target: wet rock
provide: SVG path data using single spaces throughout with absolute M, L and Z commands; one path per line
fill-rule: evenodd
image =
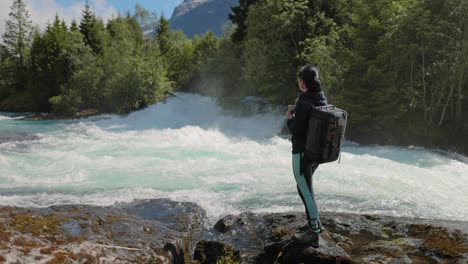
M 337 243 L 345 243 L 349 241 L 349 238 L 346 237 L 339 234 L 337 234 L 333 233 L 331 236 L 333 240 Z
M 224 233 L 227 231 L 231 229 L 235 221 L 235 217 L 233 216 L 228 216 L 222 219 L 221 219 L 215 224 L 214 229 L 219 232 Z
M 256 263 L 280 263 L 353 263 L 347 253 L 330 240 L 321 238 L 319 244 L 319 248 L 314 248 L 307 244 L 299 243 L 293 239 L 289 239 L 267 245 L 264 249 L 264 253 L 259 256 Z
M 4 131 L 0 131 L 0 144 L 8 142 L 15 142 L 28 141 L 35 140 L 39 139 L 39 137 L 31 133 L 21 132 Z
M 99 115 L 99 111 L 96 109 L 84 109 L 84 110 L 77 112 L 76 112 L 74 117 L 77 118 L 84 118 Z
M 380 263 L 462 263 L 466 260 L 468 253 L 468 226 L 465 222 L 400 218 L 384 216 L 360 215 L 337 213 L 321 213 L 321 219 L 326 231 L 320 235 L 320 244 L 318 249 L 313 248 L 309 245 L 299 243 L 292 239 L 293 235 L 307 230 L 305 213 L 261 214 L 243 213 L 245 214 L 227 216 L 216 223 L 215 227 L 203 237 L 208 240 L 222 241 L 232 245 L 240 251 L 240 258 L 242 263 Z
M 405 255 L 404 251 L 401 247 L 393 245 L 388 245 L 382 244 L 384 245 L 371 245 L 365 246 L 360 249 L 361 253 L 362 254 L 367 256 L 362 259 L 363 262 L 368 262 L 375 261 L 373 262 L 392 263 L 408 263 L 408 264 L 412 263 L 411 259 L 406 255 Z
M 465 253 L 462 258 L 457 261 L 456 264 L 468 264 L 468 253 Z
M 54 116 L 49 114 L 35 113 L 22 118 L 20 118 L 20 120 L 29 121 L 41 121 L 55 119 L 52 117 Z
M 305 215 L 292 213 L 282 214 L 259 214 L 245 213 L 237 216 L 227 216 L 217 222 L 214 229 L 210 232 L 212 235 L 208 237 L 212 240 L 223 241 L 232 245 L 236 248 L 240 250 L 240 258 L 243 263 L 275 263 L 301 263 L 296 261 L 306 261 L 305 263 L 312 263 L 307 261 L 325 260 L 335 263 L 336 260 L 342 260 L 342 263 L 352 263 L 345 261 L 349 260 L 347 253 L 337 245 L 329 235 L 322 235 L 319 249 L 314 249 L 307 245 L 300 244 L 292 239 L 293 234 L 301 232 L 307 228 L 304 224 L 306 223 Z
M 204 227 L 205 212 L 200 207 L 190 203 L 171 202 L 170 200 L 156 200 L 159 202 L 154 202 L 155 200 L 148 200 L 150 201 L 139 202 L 124 205 L 122 209 L 130 214 L 139 216 L 147 220 L 155 220 L 161 223 L 167 227 L 187 235 L 187 241 L 193 251 L 197 242 L 201 237 Z M 145 232 L 151 233 L 152 228 L 147 225 L 144 229 Z
M 190 263 L 191 253 L 196 242 L 200 239 L 203 229 L 204 211 L 193 203 L 181 203 L 163 199 L 136 202 L 108 207 L 101 207 L 81 205 L 72 205 L 54 206 L 47 208 L 0 208 L 0 255 L 4 257 L 7 264 L 16 262 L 23 263 L 116 263 Z
M 229 244 L 217 241 L 209 241 L 201 240 L 197 245 L 194 254 L 194 260 L 198 261 L 202 264 L 215 264 L 219 261 L 227 261 L 240 262 L 240 255 L 239 250 L 230 245 Z
M 214 229 L 219 232 L 224 233 L 230 230 L 235 224 L 240 225 L 244 225 L 245 223 L 243 219 L 242 218 L 229 215 L 221 219 L 215 224 Z
M 441 258 L 448 259 L 459 259 L 468 253 L 468 240 L 466 236 L 462 231 L 458 230 L 451 232 L 446 227 L 435 226 L 428 224 L 410 224 L 408 227 L 408 235 L 424 240 L 421 248 L 425 251 L 433 254 Z
M 13 263 L 216 263 L 216 260 L 255 264 L 274 263 L 447 263 L 466 264 L 468 259 L 468 225 L 464 222 L 417 219 L 335 213 L 321 213 L 321 219 L 326 231 L 320 234 L 320 243 L 317 249 L 294 240 L 293 236 L 308 229 L 305 213 L 256 214 L 250 213 L 227 216 L 217 222 L 213 229 L 204 230 L 205 214 L 201 208 L 191 203 L 182 203 L 159 199 L 105 207 L 78 205 L 53 206 L 48 208 L 0 208 L 0 262 Z M 196 260 L 191 260 L 193 250 Z
M 372 221 L 376 221 L 381 219 L 381 217 L 374 215 L 364 215 L 362 216 L 368 220 Z

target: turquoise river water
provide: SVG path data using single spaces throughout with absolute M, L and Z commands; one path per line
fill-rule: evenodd
M 224 112 L 211 98 L 190 94 L 181 94 L 168 100 L 127 116 L 101 116 L 75 121 L 23 121 L 18 114 L 0 113 L 0 133 L 14 139 L 0 143 L 0 206 L 29 206 L 38 207 L 72 203 L 107 205 L 139 199 L 160 198 L 195 202 L 205 209 L 209 218 L 213 220 L 224 215 L 246 211 L 261 212 L 279 212 L 303 210 L 291 170 L 291 142 L 278 136 L 284 121 L 281 113 L 258 114 L 248 117 L 237 117 Z M 321 164 L 314 177 L 319 209 L 325 211 L 365 213 L 468 221 L 468 165 L 465 158 L 413 147 L 369 146 L 347 143 L 344 148 L 340 163 Z

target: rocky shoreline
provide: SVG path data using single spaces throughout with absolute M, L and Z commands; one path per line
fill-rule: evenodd
M 247 213 L 226 216 L 218 221 L 214 227 L 206 227 L 206 213 L 198 206 L 192 203 L 171 201 L 166 199 L 156 199 L 104 207 L 84 205 L 63 205 L 46 208 L 26 208 L 6 207 L 0 208 L 0 263 L 177 263 L 253 263 L 257 264 L 286 263 L 468 263 L 468 223 L 464 222 L 402 218 L 384 216 L 358 215 L 339 213 L 322 213 L 321 218 L 327 232 L 321 233 L 320 248 L 315 249 L 306 244 L 302 244 L 291 237 L 304 228 L 305 216 L 302 212 L 292 213 L 261 214 Z

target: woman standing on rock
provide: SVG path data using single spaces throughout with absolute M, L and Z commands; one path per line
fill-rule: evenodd
M 295 106 L 290 106 L 286 114 L 288 128 L 292 135 L 292 155 L 293 171 L 299 194 L 304 204 L 308 221 L 308 229 L 304 232 L 293 237 L 300 241 L 310 244 L 317 249 L 319 245 L 319 235 L 323 230 L 318 214 L 313 188 L 312 177 L 318 167 L 317 163 L 307 161 L 303 159 L 304 155 L 307 135 L 310 108 L 314 106 L 323 106 L 327 104 L 327 100 L 322 90 L 322 86 L 319 77 L 319 73 L 317 69 L 311 65 L 306 65 L 300 70 L 298 83 L 301 93 L 298 98 Z

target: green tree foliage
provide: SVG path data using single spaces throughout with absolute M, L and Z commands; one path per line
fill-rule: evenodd
M 318 66 L 327 96 L 331 102 L 340 105 L 351 113 L 350 133 L 367 133 L 401 134 L 409 136 L 437 137 L 454 131 L 468 135 L 467 109 L 464 105 L 467 97 L 467 80 L 468 46 L 467 41 L 468 15 L 468 2 L 464 0 L 436 0 L 432 1 L 406 0 L 393 1 L 373 0 L 330 1 L 310 0 L 289 1 L 271 0 L 240 1 L 240 5 L 234 8 L 229 18 L 238 26 L 231 39 L 240 50 L 243 78 L 247 84 L 247 93 L 266 97 L 278 103 L 291 103 L 295 95 L 293 91 L 296 84 L 297 67 L 308 62 Z M 456 128 L 451 130 L 443 127 Z
M 340 94 L 338 102 L 352 114 L 354 123 L 356 127 L 360 127 L 362 131 L 377 129 L 379 120 L 384 120 L 376 112 L 388 111 L 386 114 L 393 120 L 394 114 L 398 112 L 390 109 L 397 107 L 396 101 L 387 101 L 377 95 L 388 86 L 389 79 L 385 74 L 379 59 L 381 52 L 381 39 L 385 36 L 386 30 L 392 23 L 394 17 L 398 16 L 403 7 L 397 6 L 397 2 L 392 2 L 380 0 L 364 1 L 358 0 L 354 0 L 352 5 L 346 11 L 350 16 L 349 40 L 350 56 L 343 61 L 348 67 L 343 80 L 344 86 Z
M 13 94 L 16 90 L 17 85 L 15 80 L 17 67 L 16 66 L 16 60 L 14 60 L 8 52 L 6 47 L 0 44 L 0 104 L 3 99 L 7 98 Z
M 51 103 L 55 105 L 58 112 L 62 112 L 67 104 L 74 105 L 67 111 L 72 112 L 82 109 L 93 108 L 106 112 L 113 112 L 126 113 L 143 108 L 162 98 L 164 91 L 169 89 L 161 59 L 159 55 L 159 49 L 146 45 L 135 17 L 119 17 L 109 21 L 107 27 L 110 38 L 110 44 L 102 56 L 96 57 L 91 53 L 81 50 L 86 56 L 81 58 L 76 57 L 73 63 L 76 69 L 71 81 L 64 86 L 62 95 L 51 99 Z
M 200 37 L 196 36 L 193 41 L 194 43 L 194 61 L 196 68 L 200 68 L 209 63 L 211 59 L 215 56 L 219 48 L 219 41 L 213 33 L 210 31 Z
M 401 98 L 401 104 L 405 111 L 412 112 L 411 118 L 422 120 L 427 126 L 441 125 L 446 121 L 461 125 L 462 117 L 463 86 L 465 85 L 466 63 L 467 58 L 465 45 L 467 37 L 466 29 L 467 21 L 466 15 L 468 4 L 464 1 L 438 1 L 424 2 L 414 1 L 404 14 L 399 16 L 396 25 L 388 30 L 382 42 L 384 51 L 381 56 L 385 63 L 384 71 L 390 76 L 395 87 L 400 87 L 405 96 Z
M 29 60 L 29 53 L 31 45 L 32 23 L 29 19 L 29 15 L 23 0 L 15 0 L 12 4 L 8 19 L 5 24 L 5 32 L 2 37 L 4 45 L 3 46 L 2 64 L 0 65 L 2 72 L 2 76 L 4 79 L 0 88 L 0 93 L 9 94 L 15 91 L 21 91 L 26 89 L 28 80 Z
M 92 12 L 90 7 L 88 3 L 86 3 L 85 7 L 79 27 L 80 31 L 83 35 L 85 39 L 85 43 L 92 48 L 95 54 L 99 54 L 104 47 L 105 38 L 104 31 L 104 24 L 102 20 L 98 19 L 94 13 Z
M 58 113 L 72 114 L 88 108 L 94 108 L 100 111 L 126 113 L 143 108 L 161 99 L 166 91 L 173 89 L 194 90 L 223 97 L 232 96 L 259 95 L 281 104 L 291 104 L 296 96 L 297 76 L 298 67 L 308 63 L 317 65 L 328 99 L 351 113 L 350 135 L 366 133 L 398 134 L 439 138 L 454 132 L 458 138 L 468 138 L 468 109 L 465 105 L 468 97 L 468 2 L 464 0 L 399 0 L 395 1 L 373 0 L 328 1 L 310 0 L 241 0 L 238 7 L 233 8 L 229 19 L 237 25 L 231 36 L 219 40 L 211 32 L 189 39 L 183 33 L 169 31 L 169 21 L 163 17 L 156 21 L 156 17 L 140 7 L 136 7 L 135 15 L 119 16 L 103 23 L 86 4 L 79 26 L 75 21 L 69 27 L 57 16 L 43 32 L 36 30 L 32 35 L 27 13 L 21 0 L 15 0 L 4 37 L 5 44 L 0 46 L 0 97 L 10 105 L 23 105 L 23 109 L 47 111 L 52 107 Z M 145 38 L 141 28 L 150 25 L 157 30 L 152 38 Z
M 134 30 L 139 27 L 137 20 L 133 17 L 118 18 L 109 22 L 109 30 L 111 33 L 113 44 L 103 59 L 102 68 L 106 77 L 103 80 L 103 86 L 106 102 L 110 102 L 109 111 L 123 112 L 127 113 L 131 111 L 143 108 L 157 101 L 165 90 L 169 89 L 166 79 L 161 59 L 159 57 L 159 49 L 150 47 L 144 47 L 143 36 L 141 30 Z M 116 76 L 110 77 L 111 74 Z
M 234 43 L 230 40 L 226 39 L 219 40 L 219 48 L 213 53 L 213 57 L 202 67 L 200 69 L 200 78 L 203 82 L 199 84 L 203 90 L 205 92 L 212 96 L 222 99 L 228 98 L 237 98 L 251 93 L 249 89 L 250 88 L 242 77 L 242 68 L 241 49 Z M 222 90 L 218 88 L 222 86 Z
M 172 85 L 175 89 L 181 89 L 188 88 L 191 81 L 192 81 L 196 67 L 194 63 L 194 42 L 186 37 L 181 31 L 176 32 L 171 32 L 169 37 L 170 49 L 165 52 L 161 54 L 165 67 L 167 70 L 167 78 L 171 81 Z
M 257 2 L 257 0 L 239 0 L 239 6 L 232 7 L 231 9 L 232 13 L 229 14 L 228 17 L 231 22 L 237 26 L 235 30 L 231 36 L 231 40 L 236 43 L 242 42 L 246 36 L 247 26 L 246 22 L 249 10 L 249 7 Z
M 297 85 L 296 78 L 298 66 L 301 64 L 298 58 L 301 52 L 299 44 L 304 38 L 304 32 L 308 31 L 302 27 L 308 27 L 305 18 L 308 11 L 307 0 L 292 1 L 272 0 L 262 0 L 249 7 L 248 17 L 246 22 L 247 26 L 247 35 L 244 41 L 244 46 L 243 55 L 245 68 L 244 73 L 246 80 L 256 87 L 254 94 L 260 95 L 279 102 L 285 103 L 291 100 L 295 96 L 292 92 Z
M 3 99 L 8 97 L 12 93 L 12 89 L 10 89 L 14 86 L 9 82 L 13 79 L 9 77 L 13 75 L 13 74 L 7 71 L 13 68 L 9 65 L 8 65 L 11 61 L 8 56 L 7 50 L 5 46 L 0 44 L 0 104 Z
M 163 16 L 162 15 L 158 22 L 155 33 L 156 39 L 156 40 L 163 55 L 164 57 L 164 54 L 170 52 L 171 46 L 170 40 L 169 21 Z
M 466 49 L 462 43 L 467 40 L 464 31 L 466 20 L 465 16 L 467 5 L 466 1 L 451 0 L 447 1 L 362 1 L 354 0 L 351 8 L 347 10 L 351 21 L 350 25 L 348 46 L 351 56 L 345 60 L 348 68 L 343 77 L 344 84 L 338 101 L 353 114 L 353 122 L 360 131 L 374 131 L 393 130 L 397 127 L 407 127 L 407 134 L 427 136 L 432 128 L 451 121 L 451 127 L 462 127 L 466 120 L 462 120 L 466 65 Z M 367 100 L 362 100 L 364 94 Z
M 19 62 L 25 64 L 26 59 L 31 40 L 31 36 L 30 36 L 32 29 L 31 24 L 33 23 L 29 20 L 29 16 L 25 3 L 21 0 L 15 0 L 11 7 L 11 11 L 9 14 L 9 19 L 6 21 L 5 26 L 6 31 L 3 35 L 3 39 L 4 45 L 7 51 L 10 55 L 19 59 Z
M 50 105 L 47 103 L 49 98 L 60 94 L 60 90 L 61 86 L 68 82 L 71 74 L 69 54 L 68 54 L 71 44 L 70 33 L 65 24 L 57 15 L 52 24 L 48 25 L 45 32 L 42 37 L 37 31 L 34 35 L 34 39 L 31 54 L 32 67 L 31 72 L 34 85 L 31 89 L 38 107 L 42 111 L 50 111 Z
M 27 18 L 23 2 L 17 0 L 12 7 L 12 20 L 5 35 L 10 41 L 0 47 L 0 93 L 3 102 L 0 107 L 10 110 L 31 111 L 53 111 L 58 114 L 72 115 L 80 111 L 92 108 L 102 112 L 113 112 L 126 113 L 143 108 L 164 98 L 166 91 L 189 84 L 196 72 L 196 65 L 202 65 L 213 53 L 211 44 L 218 40 L 208 33 L 207 38 L 201 38 L 197 45 L 200 51 L 207 54 L 197 56 L 201 62 L 195 62 L 195 42 L 187 38 L 179 32 L 173 33 L 169 31 L 168 21 L 162 17 L 159 24 L 158 33 L 155 39 L 145 39 L 140 24 L 154 16 L 139 7 L 134 15 L 120 16 L 103 23 L 91 10 L 90 6 L 86 4 L 80 24 L 72 21 L 70 27 L 57 16 L 42 32 L 36 29 L 32 35 L 32 45 L 26 39 L 26 27 L 19 31 L 17 46 L 24 45 L 25 49 L 15 48 L 13 38 L 18 29 L 15 25 L 19 23 L 17 17 Z M 18 80 L 24 80 L 21 89 L 16 89 Z M 21 69 L 24 73 L 24 78 L 17 77 Z M 22 56 L 15 52 L 21 52 L 24 59 L 16 60 Z M 19 67 L 21 60 L 26 67 Z
M 221 81 L 224 76 L 218 75 L 222 73 L 212 70 L 220 65 L 219 62 L 214 60 L 219 57 L 220 40 L 210 31 L 201 36 L 195 36 L 193 40 L 193 58 L 192 65 L 193 63 L 192 81 L 190 86 L 190 90 L 213 96 L 221 95 L 224 88 L 223 83 Z
M 305 27 L 303 31 L 296 34 L 300 40 L 300 52 L 299 56 L 301 64 L 312 64 L 317 65 L 320 70 L 320 78 L 329 101 L 333 103 L 343 89 L 343 84 L 344 74 L 349 65 L 345 62 L 350 60 L 350 51 L 346 45 L 348 39 L 349 27 L 345 22 L 350 19 L 345 15 L 337 11 L 348 8 L 348 4 L 340 1 L 323 1 L 319 2 L 315 1 L 309 1 L 308 5 L 309 9 L 306 15 L 306 19 L 308 27 Z
M 53 111 L 58 114 L 72 115 L 79 111 L 91 108 L 103 112 L 113 112 L 126 113 L 143 108 L 162 99 L 166 91 L 171 90 L 171 83 L 186 83 L 191 78 L 194 52 L 192 41 L 177 34 L 169 33 L 167 21 L 161 20 L 166 29 L 161 28 L 159 41 L 145 40 L 140 24 L 150 13 L 140 8 L 135 15 L 120 16 L 106 22 L 106 26 L 91 10 L 90 6 L 86 4 L 80 24 L 73 21 L 70 27 L 57 16 L 41 33 L 37 28 L 32 35 L 32 47 L 26 37 L 28 27 L 18 27 L 25 24 L 28 16 L 23 1 L 16 1 L 12 7 L 13 12 L 4 37 L 6 41 L 0 48 L 0 93 L 3 102 L 0 107 L 10 110 L 33 111 Z M 20 89 L 16 89 L 18 80 L 24 80 Z M 170 68 L 164 63 L 168 60 L 174 61 Z M 162 54 L 159 46 L 164 46 L 167 54 Z M 17 74 L 24 71 L 24 79 Z M 167 77 L 174 77 L 171 82 Z M 171 70 L 172 76 L 167 73 Z
M 64 52 L 67 56 L 68 64 L 70 71 L 68 81 L 60 86 L 60 93 L 49 98 L 48 102 L 52 105 L 54 112 L 61 114 L 73 114 L 80 110 L 91 107 L 89 105 L 96 106 L 96 100 L 93 100 L 96 96 L 99 85 L 98 81 L 102 75 L 100 70 L 97 66 L 97 60 L 91 48 L 85 44 L 83 36 L 79 31 L 70 31 L 67 35 L 67 39 L 69 40 L 69 44 Z
M 79 28 L 77 23 L 76 20 L 72 20 L 70 28 L 70 31 L 76 32 L 74 31 L 79 31 Z

